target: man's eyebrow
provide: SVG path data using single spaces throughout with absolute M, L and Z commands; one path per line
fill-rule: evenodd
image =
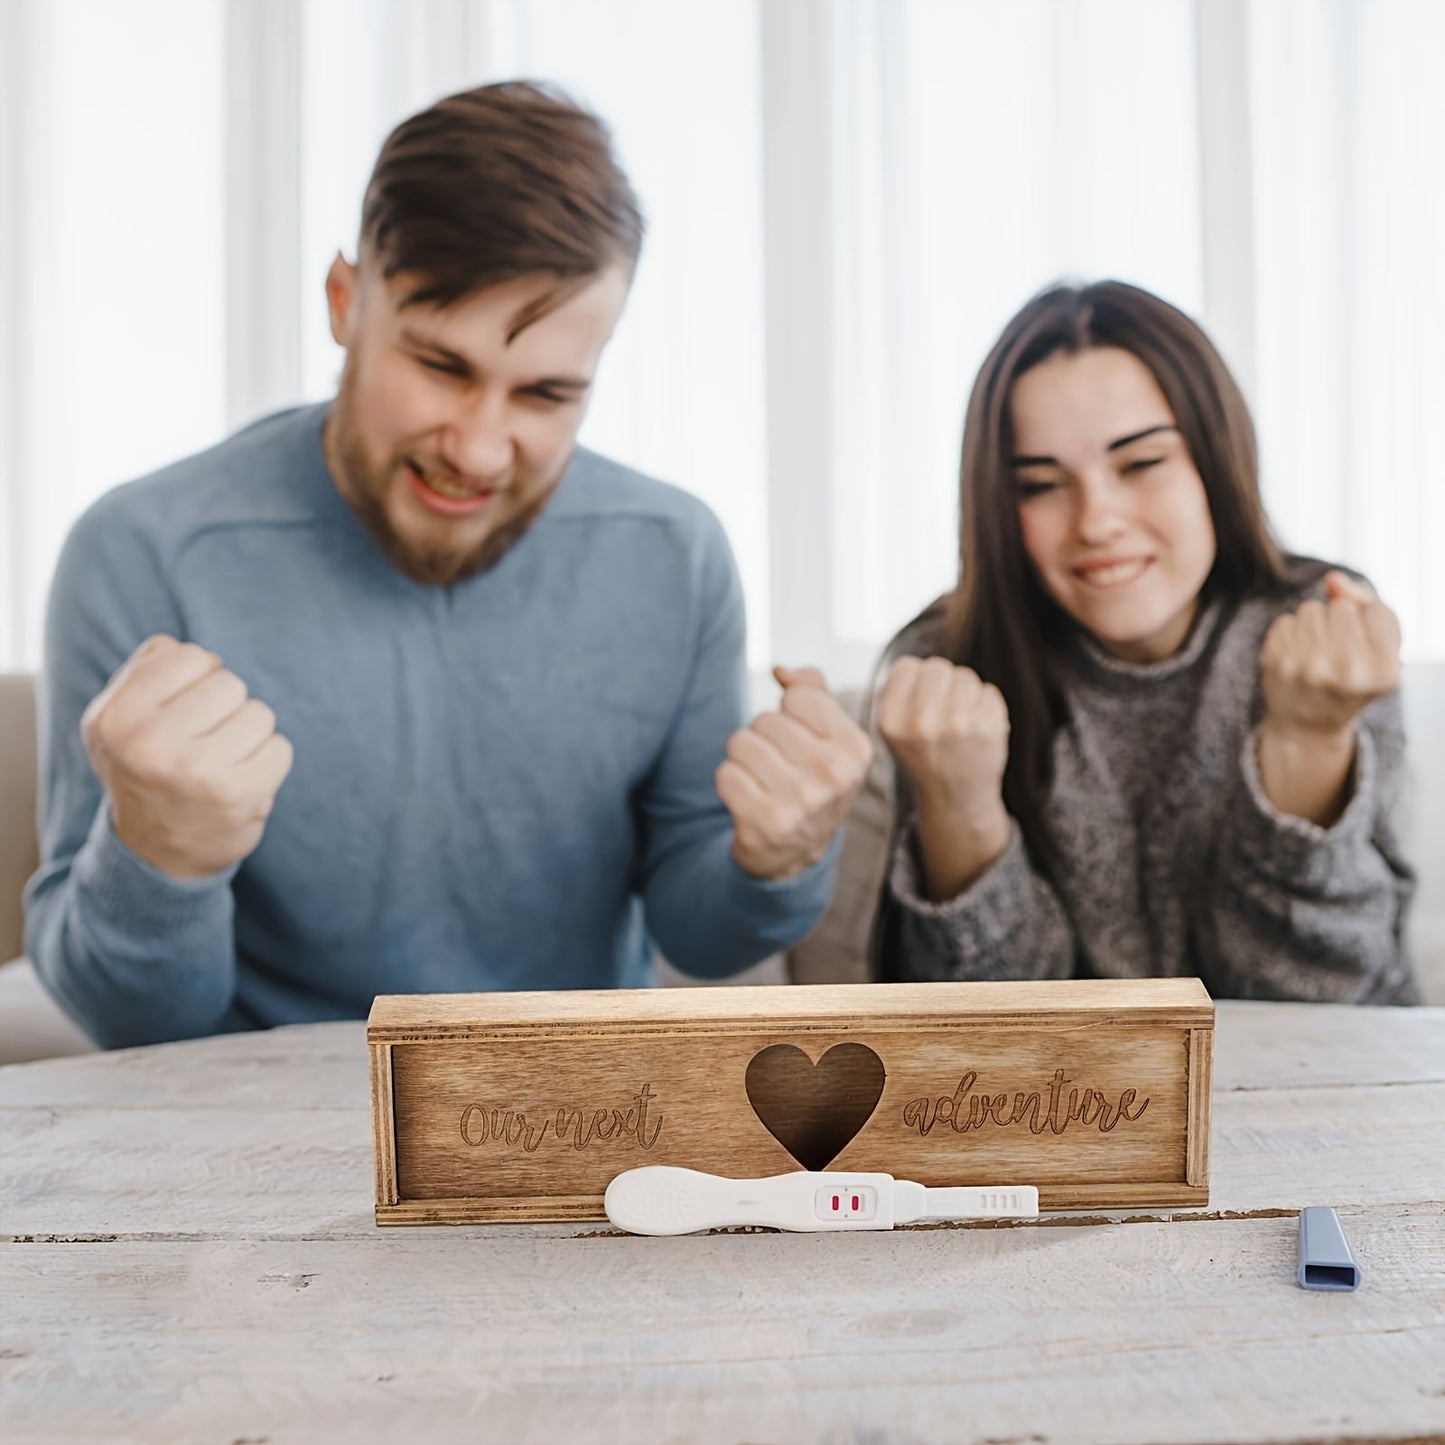
M 431 339 L 407 326 L 403 326 L 400 333 L 402 340 L 412 347 L 434 353 L 456 367 L 470 373 L 475 369 L 469 359 L 438 341 Z M 543 377 L 530 384 L 535 387 L 580 392 L 588 390 L 592 384 L 590 378 L 571 376 Z
M 1169 423 L 1156 425 L 1119 438 L 1108 444 L 1106 450 L 1112 452 L 1145 438 L 1161 433 L 1178 431 L 1177 425 Z M 1059 466 L 1057 458 L 1047 455 L 1016 455 L 1011 458 L 1011 465 L 1015 467 L 1044 466 Z
M 441 343 L 413 330 L 405 324 L 401 329 L 401 339 L 411 346 L 433 352 L 445 358 L 449 361 L 470 371 L 473 365 L 466 357 Z

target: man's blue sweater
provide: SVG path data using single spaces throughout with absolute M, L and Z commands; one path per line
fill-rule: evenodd
M 732 826 L 713 784 L 728 736 L 744 722 L 744 611 L 738 577 L 720 524 L 698 499 L 580 450 L 540 521 L 493 569 L 449 588 L 417 585 L 395 569 L 337 492 L 321 451 L 324 406 L 274 415 L 203 454 L 107 494 L 75 525 L 57 568 L 49 610 L 41 716 L 42 866 L 28 889 L 27 949 L 47 987 L 100 1043 L 119 1046 L 292 1022 L 364 1016 L 376 993 L 635 986 L 650 982 L 651 939 L 681 969 L 704 978 L 728 975 L 801 938 L 823 912 L 838 850 L 800 877 L 778 884 L 752 878 L 731 859 Z M 82 711 L 131 652 L 153 632 L 203 644 L 273 709 L 296 754 L 258 850 L 235 870 L 201 882 L 174 881 L 136 857 L 118 840 L 79 733 Z

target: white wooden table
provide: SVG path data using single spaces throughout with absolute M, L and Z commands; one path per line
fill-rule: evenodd
M 1063 1216 L 1008 1228 L 960 1227 L 842 1236 L 747 1234 L 644 1240 L 568 1225 L 376 1230 L 363 1026 L 330 1024 L 0 1069 L 0 1439 L 19 1442 L 406 1442 L 820 1442 L 863 1445 L 1445 1440 L 1445 1012 L 1223 1003 L 1217 1013 L 1211 1209 L 1109 1219 Z M 1307 1203 L 1335 1204 L 1365 1279 L 1355 1294 L 1306 1293 L 1295 1285 L 1295 1213 Z

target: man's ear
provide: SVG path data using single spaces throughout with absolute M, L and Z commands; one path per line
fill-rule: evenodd
M 349 347 L 352 338 L 359 285 L 359 267 L 349 262 L 338 251 L 328 271 L 325 284 L 331 332 L 334 342 L 343 347 Z

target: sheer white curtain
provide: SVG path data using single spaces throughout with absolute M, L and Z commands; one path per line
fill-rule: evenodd
M 752 615 L 752 660 L 767 662 L 769 605 L 758 12 L 756 0 L 711 0 L 705 7 L 662 0 L 83 0 L 7 0 L 0 7 L 0 629 L 0 670 L 37 665 L 46 587 L 63 534 L 82 508 L 111 485 L 206 445 L 265 410 L 331 393 L 341 360 L 326 331 L 322 278 L 335 250 L 354 251 L 362 188 L 377 148 L 392 124 L 445 92 L 508 75 L 555 80 L 608 118 L 650 221 L 644 264 L 582 437 L 589 444 L 704 495 L 721 516 L 737 552 Z
M 833 344 L 837 380 L 829 429 L 835 451 L 831 489 L 833 561 L 831 623 L 846 666 L 952 583 L 956 563 L 957 467 L 963 410 L 975 371 L 1003 323 L 1035 290 L 1061 276 L 1124 275 L 1197 314 L 1202 302 L 1198 113 L 1192 0 L 1016 0 L 961 4 L 940 0 L 852 0 L 832 7 L 836 30 L 831 169 L 835 178 Z
M 957 457 L 963 407 L 973 374 L 1004 319 L 1034 291 L 1056 277 L 1117 276 L 1152 288 L 1204 320 L 1246 386 L 1261 433 L 1266 501 L 1287 545 L 1365 570 L 1400 611 L 1411 656 L 1445 657 L 1445 572 L 1435 560 L 1445 532 L 1445 166 L 1445 94 L 1433 72 L 1445 50 L 1445 5 L 1419 0 L 846 0 L 825 8 L 833 26 L 831 413 L 827 575 L 829 644 L 843 669 L 953 579 Z
M 0 3 L 0 670 L 34 666 L 38 659 L 44 599 L 56 553 L 73 518 L 95 497 L 117 482 L 214 442 L 224 429 L 225 239 L 223 229 L 223 0 L 128 0 L 119 6 L 90 0 Z
M 1413 655 L 1445 657 L 1445 585 L 1433 551 L 1445 537 L 1445 188 L 1445 99 L 1432 68 L 1445 49 L 1445 7 L 1429 0 L 584 0 L 8 0 L 0 20 L 0 668 L 35 665 L 47 579 L 63 532 L 86 502 L 114 483 L 199 447 L 267 408 L 330 393 L 341 360 L 326 333 L 321 280 L 332 252 L 353 247 L 362 185 L 378 144 L 394 121 L 445 91 L 511 74 L 554 78 L 609 118 L 651 221 L 644 264 L 584 434 L 591 444 L 701 493 L 728 526 L 749 593 L 752 664 L 813 659 L 855 683 L 888 633 L 952 580 L 959 425 L 970 379 L 997 327 L 1029 294 L 1059 275 L 1118 275 L 1161 291 L 1211 327 L 1257 405 L 1269 503 L 1288 544 L 1360 566 L 1400 609 Z
M 305 122 L 302 133 L 306 391 L 319 397 L 332 390 L 340 358 L 325 329 L 319 280 L 337 247 L 352 251 L 362 189 L 378 146 L 391 125 L 442 92 L 515 74 L 547 78 L 606 117 L 648 217 L 649 233 L 633 297 L 606 359 L 583 442 L 700 493 L 720 515 L 737 552 L 753 620 L 753 661 L 761 666 L 768 652 L 767 456 L 765 451 L 758 29 L 756 0 L 712 0 L 705 6 L 657 0 L 509 0 L 505 3 L 400 4 L 393 0 L 305 0 L 301 73 Z
M 1445 53 L 1445 6 L 1426 0 L 1270 0 L 1250 6 L 1249 52 L 1255 218 L 1256 391 L 1268 499 L 1288 542 L 1306 552 L 1347 561 L 1369 574 L 1400 613 L 1408 652 L 1417 657 L 1445 658 L 1445 572 L 1438 557 L 1445 540 L 1445 92 L 1438 72 Z

